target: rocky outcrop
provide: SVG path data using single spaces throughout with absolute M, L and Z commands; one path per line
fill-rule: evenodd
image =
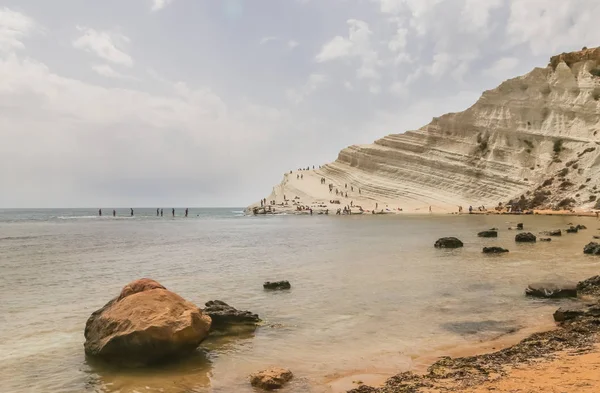
M 445 237 L 437 240 L 434 245 L 435 248 L 459 248 L 464 246 L 463 242 L 458 239 L 459 238 L 453 237 Z
M 536 284 L 531 284 L 526 288 L 525 292 L 527 296 L 537 297 L 544 298 L 564 298 L 577 297 L 577 289 L 576 285 L 571 284 L 557 283 L 534 283 Z
M 600 305 L 596 304 L 577 304 L 567 307 L 560 307 L 553 315 L 555 322 L 563 322 L 580 318 L 585 317 L 596 317 L 600 316 Z
M 208 334 L 212 320 L 201 312 L 197 306 L 165 288 L 155 280 L 143 279 L 133 282 L 124 287 L 120 295 L 92 314 L 86 323 L 84 348 L 86 355 L 103 359 L 112 363 L 128 366 L 140 366 L 167 360 L 173 360 L 190 353 L 195 350 Z
M 291 288 L 291 284 L 287 281 L 277 281 L 275 282 L 266 282 L 263 284 L 263 288 L 267 290 L 286 290 Z
M 478 237 L 482 237 L 487 238 L 496 237 L 498 236 L 498 232 L 494 230 L 486 230 L 488 231 L 483 231 L 478 233 Z
M 599 244 L 595 242 L 591 242 L 584 246 L 584 251 L 583 249 L 584 254 L 600 255 L 600 244 Z
M 281 388 L 293 378 L 293 374 L 290 370 L 276 367 L 274 367 L 269 369 L 258 372 L 254 374 L 250 375 L 250 382 L 252 386 L 265 390 L 273 390 Z
M 212 319 L 211 330 L 227 330 L 234 327 L 245 326 L 255 326 L 261 322 L 259 316 L 248 311 L 242 311 L 238 310 L 224 302 L 219 300 L 206 302 L 203 313 L 209 316 Z
M 567 234 L 568 233 L 578 233 L 578 228 L 573 226 L 572 226 L 566 229 Z
M 483 253 L 488 254 L 493 254 L 508 253 L 509 251 L 509 250 L 499 247 L 484 247 L 483 249 Z
M 590 278 L 580 282 L 577 284 L 577 288 L 578 292 L 587 295 L 591 295 L 595 296 L 600 297 L 600 276 L 594 276 Z
M 536 242 L 537 239 L 535 235 L 529 232 L 523 232 L 525 233 L 520 233 L 515 236 L 515 241 L 518 242 Z
M 547 68 L 536 68 L 527 74 L 506 81 L 493 90 L 486 91 L 474 105 L 462 112 L 446 114 L 435 118 L 427 125 L 419 129 L 388 135 L 368 145 L 353 145 L 342 150 L 335 161 L 314 170 L 305 171 L 302 180 L 297 180 L 296 173 L 288 173 L 267 199 L 282 203 L 286 194 L 290 200 L 296 196 L 307 203 L 315 201 L 326 203 L 336 197 L 335 190 L 343 191 L 342 204 L 353 202 L 373 210 L 377 201 L 380 207 L 388 205 L 391 210 L 427 211 L 428 206 L 433 206 L 433 213 L 442 209 L 456 211 L 458 206 L 497 206 L 500 201 L 521 208 L 557 208 L 592 207 L 597 195 L 592 186 L 600 181 L 600 148 L 597 144 L 600 130 L 600 67 L 599 48 L 555 55 Z M 333 197 L 328 188 L 329 183 L 334 188 Z M 318 184 L 323 177 L 326 183 Z

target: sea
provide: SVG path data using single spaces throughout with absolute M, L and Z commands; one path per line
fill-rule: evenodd
M 552 216 L 447 215 L 310 216 L 245 216 L 242 208 L 190 209 L 187 219 L 179 208 L 174 218 L 166 207 L 163 217 L 156 217 L 156 209 L 134 208 L 133 218 L 128 209 L 106 210 L 100 218 L 97 209 L 0 210 L 0 391 L 7 393 L 54 392 L 156 392 L 173 393 L 206 392 L 254 392 L 248 381 L 248 374 L 272 366 L 288 367 L 296 376 L 284 392 L 334 392 L 340 378 L 352 379 L 354 375 L 389 375 L 410 369 L 422 358 L 448 348 L 466 347 L 551 322 L 553 310 L 569 302 L 528 299 L 523 292 L 528 283 L 543 281 L 575 282 L 599 273 L 600 257 L 584 255 L 582 251 L 600 226 L 595 218 Z M 254 331 L 208 337 L 192 357 L 166 366 L 131 370 L 121 369 L 86 359 L 83 348 L 85 323 L 90 314 L 115 296 L 129 281 L 148 276 L 201 307 L 208 301 L 219 299 L 237 308 L 257 313 L 264 322 Z M 520 222 L 532 233 L 568 227 L 570 223 L 586 225 L 589 229 L 552 239 L 550 243 L 515 244 L 513 227 Z M 456 236 L 465 242 L 465 248 L 453 250 L 434 249 L 434 241 L 443 236 Z M 290 280 L 292 287 L 290 291 L 271 292 L 263 290 L 263 281 Z M 507 255 L 482 255 L 483 246 L 502 246 L 511 250 Z M 499 228 L 499 238 L 478 238 L 477 232 L 494 227 Z

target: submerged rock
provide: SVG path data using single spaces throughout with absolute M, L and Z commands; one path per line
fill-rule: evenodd
M 148 279 L 142 279 L 133 282 L 124 287 L 120 295 L 92 314 L 86 323 L 84 348 L 87 355 L 122 365 L 131 366 L 140 366 L 166 360 L 173 360 L 193 352 L 208 334 L 212 320 L 200 310 L 197 306 L 165 288 L 156 281 Z
M 293 374 L 290 370 L 276 367 L 268 369 L 250 375 L 250 382 L 252 386 L 256 387 L 261 389 L 268 390 L 280 389 L 288 382 L 293 378 Z
M 498 236 L 498 232 L 495 230 L 486 230 L 488 231 L 483 231 L 478 233 L 478 237 L 482 237 L 487 238 L 496 237 Z
M 541 232 L 541 234 L 548 236 L 562 236 L 562 232 L 559 228 L 558 230 L 554 230 Z
M 483 253 L 490 254 L 506 253 L 510 251 L 509 250 L 499 247 L 484 247 L 483 249 Z
M 457 238 L 455 237 L 445 237 L 437 240 L 434 245 L 435 248 L 459 248 L 464 246 L 463 242 Z
M 572 284 L 568 284 L 562 283 L 558 284 L 554 283 L 534 283 L 536 284 L 531 284 L 526 288 L 525 292 L 527 296 L 537 297 L 544 298 L 564 298 L 577 297 L 577 289 L 576 285 Z
M 573 226 L 569 227 L 571 228 L 566 229 L 566 232 L 569 233 L 578 233 L 578 228 Z
M 536 242 L 537 239 L 535 235 L 529 232 L 523 232 L 525 233 L 520 233 L 515 236 L 515 241 L 518 242 Z
M 258 324 L 261 320 L 257 314 L 254 314 L 249 311 L 242 311 L 238 310 L 224 302 L 219 300 L 206 302 L 203 312 L 211 318 L 212 320 L 211 330 L 224 330 L 233 326 L 245 325 L 254 326 Z
M 291 288 L 291 284 L 287 281 L 279 281 L 275 282 L 266 282 L 262 285 L 264 289 L 273 290 L 286 290 Z
M 587 254 L 600 255 L 600 244 L 599 244 L 595 242 L 591 242 L 584 246 L 584 251 L 583 249 L 584 254 Z

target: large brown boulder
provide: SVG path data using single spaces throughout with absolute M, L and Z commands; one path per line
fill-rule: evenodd
M 86 323 L 84 348 L 87 355 L 129 366 L 139 366 L 177 358 L 193 352 L 208 334 L 211 324 L 211 318 L 203 313 L 197 306 L 165 288 L 156 281 L 148 279 L 142 279 L 133 282 L 124 287 L 120 295 L 92 314 Z

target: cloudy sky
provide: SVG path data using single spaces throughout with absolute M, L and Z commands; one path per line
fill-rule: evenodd
M 368 143 L 384 135 L 417 128 L 444 112 L 463 110 L 476 101 L 482 91 L 546 63 L 552 54 L 598 45 L 597 23 L 600 18 L 599 0 L 119 0 L 0 0 L 0 207 L 244 206 L 265 196 L 288 169 L 333 161 L 339 150 L 351 144 Z

